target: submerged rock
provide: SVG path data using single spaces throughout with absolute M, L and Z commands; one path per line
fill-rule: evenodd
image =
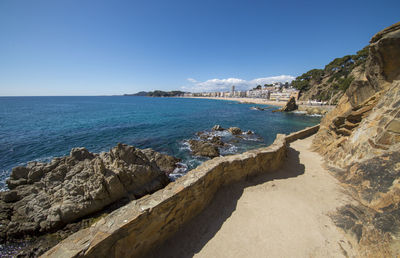
M 18 167 L 14 168 L 7 182 L 10 191 L 0 193 L 0 240 L 23 237 L 25 235 L 52 232 L 59 229 L 67 224 L 99 211 L 112 204 L 124 198 L 134 199 L 153 192 L 164 187 L 170 182 L 163 170 L 170 171 L 171 162 L 176 160 L 151 151 L 142 151 L 132 146 L 119 144 L 108 152 L 97 154 L 91 153 L 84 148 L 76 148 L 72 149 L 69 156 L 54 159 L 49 163 L 31 162 L 25 167 Z M 160 169 L 157 162 L 162 165 Z

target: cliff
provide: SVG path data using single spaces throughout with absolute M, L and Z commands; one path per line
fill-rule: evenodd
M 329 113 L 322 119 L 320 129 L 313 142 L 314 149 L 325 157 L 334 174 L 346 185 L 360 202 L 360 206 L 345 206 L 334 217 L 338 225 L 356 238 L 362 248 L 361 253 L 365 256 L 378 256 L 399 255 L 399 250 L 396 236 L 400 228 L 400 96 L 400 23 L 396 23 L 373 36 L 368 47 L 369 51 L 364 73 L 354 77 L 348 88 L 340 99 L 336 108 Z

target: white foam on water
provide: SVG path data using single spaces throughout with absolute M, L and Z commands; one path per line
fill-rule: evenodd
M 178 149 L 183 150 L 187 150 L 192 151 L 190 147 L 190 146 L 189 142 L 185 141 L 181 143 L 182 146 Z
M 214 131 L 206 133 L 208 132 L 205 133 L 208 134 L 211 136 L 219 136 L 223 137 L 224 136 L 228 136 L 230 135 L 229 131 L 225 130 L 223 131 Z
M 53 156 L 46 156 L 48 157 L 43 157 L 32 160 L 34 162 L 39 162 L 48 163 L 55 157 Z
M 233 154 L 237 153 L 238 149 L 239 148 L 234 145 L 230 144 L 229 143 L 228 147 L 223 148 L 222 147 L 220 151 L 221 155 Z
M 298 114 L 307 114 L 307 112 L 305 111 L 293 111 L 293 113 Z
M 258 137 L 251 137 L 244 139 L 248 141 L 261 142 L 262 140 L 262 138 Z

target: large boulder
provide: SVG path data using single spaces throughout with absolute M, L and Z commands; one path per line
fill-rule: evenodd
M 212 158 L 217 157 L 220 155 L 219 150 L 217 146 L 209 142 L 200 140 L 193 140 L 193 139 L 188 141 L 189 144 L 193 155 L 207 157 Z
M 131 146 L 119 144 L 108 152 L 97 154 L 91 153 L 84 148 L 74 148 L 68 157 L 54 158 L 50 163 L 31 162 L 25 167 L 18 167 L 14 168 L 8 181 L 8 187 L 12 190 L 0 193 L 0 240 L 14 238 L 29 234 L 52 232 L 67 224 L 99 211 L 109 205 L 126 198 L 134 199 L 153 192 L 167 185 L 169 180 L 165 173 L 157 166 L 156 160 L 150 160 L 144 152 Z

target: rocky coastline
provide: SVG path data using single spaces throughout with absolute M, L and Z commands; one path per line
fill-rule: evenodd
M 59 242 L 75 232 L 88 227 L 103 217 L 132 201 L 166 187 L 172 179 L 168 176 L 181 168 L 181 160 L 175 157 L 160 153 L 151 149 L 140 149 L 124 144 L 119 144 L 108 152 L 98 153 L 92 153 L 83 147 L 71 149 L 69 156 L 55 158 L 48 163 L 36 162 L 30 162 L 25 166 L 19 166 L 12 169 L 10 177 L 7 181 L 8 191 L 0 192 L 0 242 L 3 244 L 1 250 L 3 254 L 26 256 L 38 256 Z M 197 132 L 194 139 L 187 140 L 192 155 L 208 159 L 225 155 L 227 149 L 234 146 L 233 144 L 247 139 L 258 140 L 262 139 L 251 130 L 243 131 L 238 127 L 222 128 L 219 124 L 208 130 Z
M 170 181 L 168 176 L 178 165 L 179 159 L 149 149 L 141 150 L 125 144 L 119 144 L 108 152 L 98 153 L 92 153 L 84 148 L 76 148 L 72 149 L 69 156 L 54 158 L 50 163 L 31 162 L 26 166 L 13 167 L 10 177 L 7 181 L 8 191 L 0 192 L 0 241 L 4 244 L 20 243 L 39 253 L 44 251 L 72 233 L 89 226 L 99 218 L 122 206 L 130 201 L 152 193 L 166 186 Z M 23 243 L 24 239 L 29 241 Z

